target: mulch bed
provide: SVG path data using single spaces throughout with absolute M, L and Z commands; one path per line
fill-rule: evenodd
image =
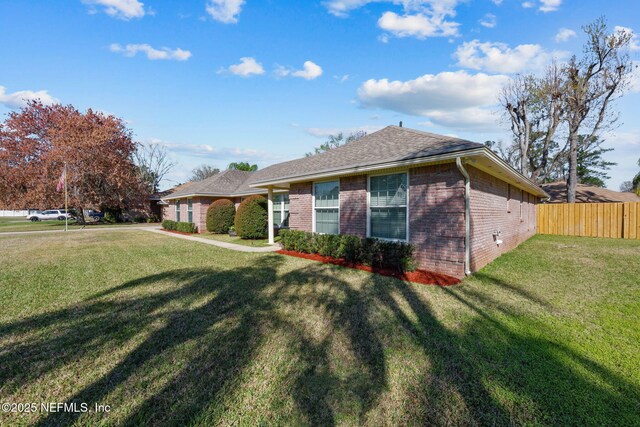
M 399 279 L 404 281 L 428 285 L 447 286 L 451 286 L 460 283 L 460 280 L 454 277 L 423 270 L 418 270 L 403 273 L 392 269 L 376 268 L 369 266 L 347 262 L 343 259 L 337 259 L 316 254 L 310 254 L 293 251 L 283 250 L 279 250 L 277 253 L 340 266 L 374 273 Z

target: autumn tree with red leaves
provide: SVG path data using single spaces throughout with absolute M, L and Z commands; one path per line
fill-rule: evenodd
M 64 194 L 55 190 L 66 161 L 69 206 L 80 212 L 85 208 L 107 210 L 144 209 L 150 188 L 142 180 L 133 159 L 137 147 L 132 138 L 132 133 L 119 118 L 88 110 L 84 114 L 72 106 L 54 105 L 48 106 L 36 101 L 19 111 L 10 113 L 5 121 L 0 124 L 0 203 L 5 207 L 11 209 L 35 208 L 46 209 L 64 206 Z

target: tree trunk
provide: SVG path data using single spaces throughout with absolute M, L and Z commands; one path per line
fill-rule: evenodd
M 569 136 L 569 172 L 567 182 L 567 203 L 575 203 L 576 198 L 577 176 L 577 146 L 578 138 L 577 129 L 570 129 Z

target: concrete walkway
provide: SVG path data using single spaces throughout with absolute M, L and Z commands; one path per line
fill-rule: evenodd
M 162 227 L 158 226 L 132 226 L 110 227 L 100 227 L 91 226 L 84 228 L 75 228 L 67 231 L 66 233 L 73 233 L 93 231 L 110 231 L 135 230 L 133 231 L 143 230 L 150 231 L 154 230 L 158 230 Z M 55 230 L 48 230 L 26 231 L 22 231 L 0 232 L 0 237 L 4 236 L 29 235 L 38 234 L 61 233 L 65 233 L 64 229 L 59 229 Z
M 159 228 L 149 229 L 147 227 L 146 231 L 147 231 L 163 235 L 206 244 L 217 246 L 222 248 L 245 252 L 273 252 L 281 249 L 280 245 L 276 244 L 272 246 L 254 247 L 219 241 L 211 239 L 203 238 L 189 235 L 185 235 L 163 231 Z
M 160 226 L 132 226 L 110 227 L 89 227 L 81 229 L 76 229 L 70 230 L 66 233 L 76 233 L 96 231 L 125 231 L 129 230 L 136 231 L 144 231 L 151 232 L 165 236 L 171 237 L 217 246 L 222 248 L 244 252 L 272 252 L 282 249 L 278 243 L 272 246 L 253 247 L 225 242 L 188 235 L 185 235 L 163 231 Z M 42 230 L 38 231 L 6 232 L 0 232 L 0 237 L 5 236 L 30 235 L 38 234 L 61 233 L 65 233 L 65 230 Z

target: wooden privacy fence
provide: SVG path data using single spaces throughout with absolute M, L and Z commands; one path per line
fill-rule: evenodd
M 624 203 L 586 203 L 564 204 L 537 204 L 537 232 L 541 234 L 548 234 L 574 236 L 599 237 L 633 239 L 640 239 L 640 202 L 628 202 Z

